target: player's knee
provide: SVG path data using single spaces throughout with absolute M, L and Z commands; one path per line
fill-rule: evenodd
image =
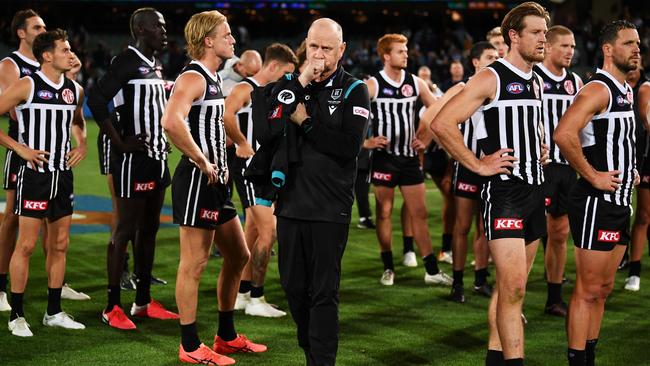
M 650 210 L 649 208 L 645 208 L 643 209 L 637 209 L 636 214 L 635 225 L 641 225 L 646 226 L 650 224 Z
M 512 276 L 509 278 L 505 279 L 503 284 L 500 285 L 500 292 L 499 296 L 504 298 L 508 303 L 517 303 L 522 302 L 525 296 L 526 290 L 526 278 L 522 276 Z
M 613 290 L 614 285 L 613 281 L 610 281 L 601 285 L 601 290 L 600 297 L 603 301 L 604 300 L 610 295 Z
M 16 246 L 15 251 L 19 253 L 21 256 L 26 257 L 30 257 L 32 254 L 36 245 L 35 241 L 34 243 L 21 243 L 17 245 Z
M 579 298 L 589 303 L 594 303 L 598 302 L 603 299 L 603 289 L 601 283 L 589 283 L 591 284 L 586 284 L 582 286 L 578 292 Z
M 457 217 L 454 222 L 454 235 L 460 235 L 467 236 L 469 233 L 471 226 L 471 221 L 464 219 L 466 218 Z

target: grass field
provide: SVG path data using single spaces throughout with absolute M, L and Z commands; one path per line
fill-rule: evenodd
M 375 232 L 351 227 L 347 250 L 344 257 L 341 287 L 341 334 L 338 357 L 338 365 L 483 365 L 487 335 L 486 310 L 488 299 L 475 296 L 467 289 L 467 303 L 462 305 L 445 301 L 449 288 L 424 286 L 422 262 L 414 269 L 402 267 L 397 253 L 402 253 L 397 211 L 394 217 L 394 238 L 397 277 L 393 287 L 383 287 L 378 282 L 382 269 Z M 104 232 L 72 235 L 66 278 L 73 287 L 92 296 L 92 300 L 84 302 L 63 301 L 63 308 L 88 327 L 82 331 L 68 331 L 43 327 L 41 321 L 46 305 L 46 278 L 42 251 L 37 249 L 31 263 L 31 271 L 25 299 L 26 317 L 35 335 L 28 339 L 13 338 L 2 324 L 0 331 L 0 365 L 176 365 L 180 333 L 178 324 L 172 321 L 136 321 L 138 330 L 122 333 L 100 323 L 100 313 L 106 301 L 106 244 L 109 237 L 107 228 Z M 646 282 L 639 293 L 622 292 L 623 273 L 619 273 L 616 280 L 616 289 L 608 301 L 598 349 L 598 365 L 650 365 L 650 320 L 647 315 L 650 308 L 650 282 Z M 525 310 L 529 323 L 526 327 L 526 365 L 566 365 L 564 320 L 542 315 L 546 293 L 541 255 L 539 254 L 529 281 Z M 238 312 L 236 319 L 237 331 L 269 346 L 267 354 L 235 356 L 240 365 L 304 365 L 304 357 L 295 340 L 295 326 L 290 317 L 275 319 L 253 318 Z M 175 309 L 174 291 L 175 275 L 178 258 L 178 229 L 168 227 L 159 231 L 154 274 L 170 281 L 168 286 L 152 286 L 152 296 Z M 198 320 L 200 335 L 206 344 L 211 344 L 217 321 L 215 288 L 220 259 L 211 259 L 201 284 Z M 105 178 L 99 175 L 95 143 L 97 126 L 89 121 L 89 156 L 75 171 L 75 195 L 108 196 Z M 440 247 L 440 193 L 429 183 L 427 193 L 432 236 L 436 247 Z M 266 298 L 286 310 L 287 305 L 279 284 L 276 257 L 273 257 L 266 283 Z M 134 298 L 134 292 L 123 292 L 122 299 L 127 309 Z M 570 253 L 567 275 L 574 278 L 574 263 Z M 473 274 L 469 267 L 466 271 L 466 285 L 471 284 Z M 172 170 L 178 158 L 177 150 L 169 163 Z M 1 324 L 8 320 L 9 313 L 0 313 Z M 571 287 L 564 289 L 564 297 L 568 302 Z M 450 265 L 441 264 L 443 270 L 451 274 Z

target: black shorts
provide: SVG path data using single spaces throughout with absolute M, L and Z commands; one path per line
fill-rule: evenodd
M 583 249 L 603 251 L 611 251 L 617 245 L 627 245 L 630 241 L 630 224 L 631 208 L 627 206 L 616 205 L 601 198 L 584 194 L 577 189 L 572 191 L 569 198 L 570 200 L 569 219 L 571 231 L 575 246 Z
M 385 186 L 390 187 L 416 185 L 424 182 L 424 177 L 422 169 L 420 165 L 418 157 L 400 157 L 391 155 L 383 151 L 378 151 L 373 154 L 371 180 L 372 184 L 379 186 Z
M 438 149 L 430 151 L 424 154 L 423 168 L 425 172 L 430 174 L 432 178 L 433 177 L 443 177 L 447 170 L 450 163 L 450 160 L 446 152 L 443 149 L 439 148 Z
M 638 186 L 639 189 L 650 189 L 650 155 L 649 157 L 645 157 L 643 165 L 640 171 L 639 170 L 640 179 L 640 183 Z
M 14 212 L 16 215 L 42 219 L 46 218 L 53 221 L 62 217 L 72 215 L 74 198 L 73 191 L 73 174 L 71 170 L 41 173 L 33 170 L 23 165 L 19 170 L 17 184 L 16 200 L 14 206 Z
M 120 154 L 115 154 L 116 158 L 112 160 L 113 184 L 116 196 L 122 198 L 142 198 L 165 189 L 171 182 L 170 175 L 166 160 L 158 160 L 151 158 L 145 153 L 122 153 Z
M 255 200 L 256 194 L 255 187 L 252 183 L 245 179 L 243 175 L 245 168 L 239 168 L 239 169 L 235 166 L 232 167 L 234 168 L 229 170 L 230 174 L 230 178 L 233 182 L 236 189 L 242 205 L 243 209 L 245 209 L 255 205 Z
M 540 238 L 546 234 L 546 220 L 543 190 L 541 186 L 528 184 L 517 180 L 500 181 L 496 178 L 485 183 L 481 193 L 483 218 L 487 239 L 492 240 L 507 238 L 522 238 L 528 243 Z
M 567 214 L 569 194 L 573 189 L 577 181 L 577 175 L 573 168 L 568 165 L 552 163 L 544 167 L 544 181 L 543 185 L 544 191 L 546 211 L 554 217 L 559 217 Z
M 207 185 L 207 179 L 199 169 L 187 159 L 183 156 L 176 168 L 172 183 L 173 221 L 178 225 L 213 230 L 218 226 L 238 216 L 236 210 L 230 199 L 228 188 L 222 184 Z
M 480 200 L 482 187 L 486 179 L 482 177 L 466 168 L 461 164 L 455 161 L 454 162 L 453 191 L 455 196 L 476 200 Z
M 99 164 L 100 174 L 105 175 L 112 174 L 111 161 L 111 142 L 107 135 L 101 132 L 100 132 L 97 139 L 98 157 Z
M 6 190 L 15 190 L 17 181 L 18 174 L 19 168 L 23 165 L 23 161 L 18 154 L 11 150 L 7 148 L 6 152 L 4 170 L 4 179 L 3 188 Z

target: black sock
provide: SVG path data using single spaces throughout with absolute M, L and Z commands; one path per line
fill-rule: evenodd
M 135 302 L 137 306 L 143 306 L 151 302 L 150 290 L 151 284 L 151 275 L 140 275 L 142 276 L 137 276 L 136 281 L 136 295 Z
M 569 362 L 569 366 L 586 366 L 586 354 L 585 350 L 577 350 L 569 348 L 567 352 L 568 362 Z
M 7 279 L 8 275 L 6 273 L 4 274 L 0 274 L 0 291 L 5 292 L 7 292 Z
M 243 294 L 248 292 L 251 291 L 251 281 L 243 280 L 241 280 L 240 283 L 238 292 Z
M 562 291 L 562 283 L 555 283 L 547 282 L 547 299 L 546 306 L 562 302 L 561 289 Z
M 51 316 L 59 313 L 62 311 L 61 306 L 61 296 L 62 288 L 48 288 L 48 296 L 47 315 Z
M 595 366 L 596 350 L 596 346 L 598 341 L 597 337 L 596 339 L 587 340 L 586 345 L 585 354 L 586 352 L 586 366 Z
M 482 268 L 480 269 L 476 269 L 474 272 L 475 279 L 474 282 L 474 286 L 480 286 L 484 285 L 487 281 L 488 273 L 487 268 Z
M 464 284 L 463 279 L 464 275 L 464 271 L 462 270 L 453 270 L 453 286 L 461 286 L 461 288 Z
M 452 234 L 447 234 L 443 233 L 442 236 L 442 249 L 440 249 L 444 252 L 447 252 L 452 250 Z
M 392 251 L 387 251 L 385 252 L 381 252 L 381 258 L 384 266 L 384 270 L 394 270 Z
M 255 286 L 251 286 L 251 292 L 250 294 L 251 298 L 259 298 L 263 296 L 264 296 L 264 287 L 263 285 L 259 287 Z
M 117 286 L 110 286 L 109 284 L 108 289 L 108 304 L 106 310 L 110 312 L 113 308 L 116 305 L 120 307 L 122 307 L 121 302 L 121 290 L 119 285 Z
M 185 325 L 181 324 L 181 340 L 183 348 L 186 352 L 192 352 L 198 349 L 201 343 L 200 338 L 199 340 L 198 333 L 196 327 L 196 322 Z
M 24 317 L 23 301 L 24 293 L 17 293 L 11 292 L 11 306 L 12 308 L 10 316 L 10 321 L 14 320 L 19 317 Z
M 511 359 L 505 360 L 504 365 L 507 366 L 523 366 L 524 364 L 524 359 L 522 358 L 517 358 L 515 359 Z
M 640 260 L 638 261 L 633 261 L 629 262 L 629 276 L 636 276 L 640 277 L 641 267 L 641 262 Z
M 414 252 L 413 237 L 411 236 L 403 236 L 403 253 L 412 252 Z
M 486 357 L 485 364 L 487 366 L 503 366 L 504 364 L 504 360 L 503 351 L 491 350 L 488 349 Z
M 222 340 L 226 341 L 230 341 L 234 340 L 237 336 L 234 325 L 234 320 L 233 316 L 235 311 L 219 311 L 219 321 L 217 334 Z
M 424 265 L 426 270 L 427 274 L 432 275 L 438 274 L 440 271 L 438 267 L 437 260 L 435 254 L 431 254 L 423 258 Z

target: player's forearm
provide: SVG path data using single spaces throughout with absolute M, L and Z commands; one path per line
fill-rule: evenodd
M 247 143 L 246 137 L 242 134 L 236 122 L 236 118 L 234 114 L 225 112 L 224 117 L 224 125 L 227 135 L 235 144 L 240 145 Z
M 11 150 L 16 151 L 21 145 L 15 140 L 1 130 L 0 131 L 0 145 L 1 145 Z
M 455 123 L 440 121 L 437 119 L 431 124 L 432 132 L 437 138 L 440 145 L 457 161 L 468 169 L 474 172 L 478 172 L 480 163 L 475 154 L 465 146 L 462 136 L 459 129 Z
M 170 116 L 163 116 L 163 127 L 167 136 L 170 140 L 181 152 L 192 160 L 196 162 L 204 158 L 206 158 L 198 146 L 194 141 L 187 127 L 184 122 L 184 118 L 178 116 L 174 117 Z
M 75 123 L 72 126 L 71 132 L 74 139 L 77 147 L 84 147 L 84 149 L 87 145 L 87 135 L 85 126 L 85 122 L 83 119 L 81 122 Z

